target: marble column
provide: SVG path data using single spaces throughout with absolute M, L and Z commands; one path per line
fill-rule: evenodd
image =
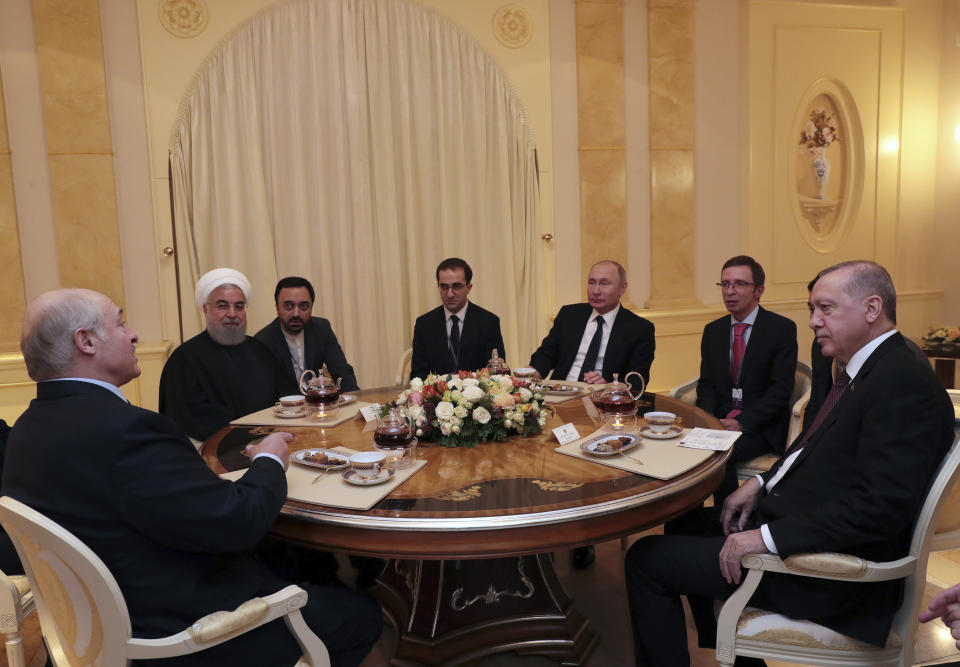
M 114 164 L 108 112 L 99 0 L 33 0 L 34 20 L 53 205 L 57 251 L 61 280 L 63 287 L 86 287 L 103 292 L 122 305 L 124 296 L 114 176 Z
M 651 240 L 651 293 L 646 305 L 651 308 L 681 307 L 698 303 L 695 294 L 694 138 L 694 0 L 648 0 L 649 135 L 651 172 L 651 203 L 650 218 Z
M 577 57 L 579 186 L 580 194 L 581 264 L 584 272 L 594 263 L 603 259 L 614 259 L 627 267 L 625 108 L 623 0 L 576 0 L 576 49 Z
M 0 353 L 17 351 L 19 346 L 20 324 L 25 304 L 25 298 L 20 246 L 12 174 L 11 158 L 3 96 L 2 82 L 0 82 L 0 239 L 4 239 L 0 245 L 0 304 L 3 304 L 4 315 L 0 320 Z

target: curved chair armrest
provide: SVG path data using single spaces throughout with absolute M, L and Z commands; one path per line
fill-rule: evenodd
M 801 418 L 811 398 L 811 389 L 807 389 L 805 393 L 801 395 L 793 405 L 792 410 L 792 415 L 797 418 Z
M 867 582 L 897 579 L 908 576 L 916 569 L 918 558 L 910 556 L 892 561 L 879 563 L 846 554 L 832 553 L 810 553 L 793 555 L 784 560 L 773 554 L 752 554 L 742 558 L 742 565 L 749 570 L 763 570 L 798 576 L 836 580 L 853 580 Z
M 222 643 L 252 629 L 282 617 L 303 607 L 307 601 L 307 592 L 298 586 L 292 585 L 266 597 L 249 600 L 232 612 L 220 611 L 201 618 L 188 628 L 176 634 L 154 639 L 130 639 L 128 643 L 128 658 L 133 659 L 148 659 L 179 656 Z
M 669 390 L 668 395 L 672 398 L 678 398 L 685 401 L 684 396 L 692 390 L 696 389 L 699 381 L 699 375 L 691 380 L 676 386 Z

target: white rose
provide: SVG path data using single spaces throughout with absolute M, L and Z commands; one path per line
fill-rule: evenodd
M 459 425 L 455 425 L 451 427 L 451 429 L 452 433 L 457 434 L 461 433 L 460 432 L 460 427 Z
M 468 413 L 468 411 L 463 405 L 459 405 L 455 408 L 454 413 L 457 418 L 462 419 L 466 417 Z
M 459 403 L 463 398 L 461 391 L 457 389 L 451 392 L 451 400 L 454 402 Z
M 441 401 L 436 405 L 435 412 L 438 419 L 445 421 L 454 416 L 454 406 L 449 401 Z
M 503 424 L 505 428 L 510 429 L 513 425 L 513 424 L 510 419 L 506 419 Z
M 445 422 L 440 424 L 440 430 L 443 436 L 444 435 L 449 435 L 451 431 L 451 426 L 449 423 Z
M 447 385 L 451 390 L 458 389 L 462 388 L 462 382 L 458 376 L 454 376 L 447 380 Z
M 510 376 L 504 375 L 496 375 L 491 378 L 505 391 L 510 391 L 514 387 L 513 382 Z
M 405 390 L 397 397 L 396 403 L 399 405 L 405 404 L 407 400 L 411 390 Z
M 414 377 L 416 378 L 411 379 L 409 385 L 411 390 L 420 391 L 423 389 L 424 383 L 422 379 Z
M 450 419 L 450 424 L 453 426 L 457 426 L 462 425 L 463 422 L 461 418 L 454 417 Z
M 525 419 L 524 413 L 517 411 L 512 418 L 512 421 L 518 425 L 518 426 L 523 424 Z
M 423 434 L 423 432 L 421 428 L 418 428 L 416 431 L 416 436 L 421 437 Z
M 465 400 L 461 403 L 462 406 L 468 410 L 470 410 L 473 408 L 473 404 L 471 401 Z
M 478 385 L 467 385 L 462 391 L 462 396 L 469 401 L 476 401 L 482 398 L 484 394 L 483 390 Z
M 519 388 L 519 395 L 522 401 L 527 402 L 533 397 L 532 392 L 526 388 Z
M 472 416 L 474 420 L 478 423 L 482 424 L 486 424 L 491 420 L 491 416 L 488 410 L 481 406 L 473 410 Z
M 408 412 L 409 416 L 412 421 L 417 422 L 425 416 L 425 412 L 422 406 L 414 406 L 416 405 L 408 407 Z
M 476 378 L 469 377 L 467 378 L 463 378 L 461 382 L 462 382 L 463 387 L 476 386 L 479 384 L 479 380 Z

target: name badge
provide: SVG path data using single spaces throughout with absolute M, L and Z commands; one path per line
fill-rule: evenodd
M 743 405 L 743 392 L 742 388 L 733 387 L 731 392 L 732 396 L 732 401 L 735 408 L 742 409 Z
M 552 431 L 560 445 L 563 445 L 581 438 L 575 426 L 571 423 L 568 423 L 553 429 Z

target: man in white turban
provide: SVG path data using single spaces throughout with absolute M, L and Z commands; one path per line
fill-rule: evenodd
M 236 418 L 273 405 L 279 396 L 297 392 L 296 385 L 263 344 L 246 335 L 246 306 L 251 294 L 250 282 L 242 273 L 230 268 L 217 268 L 203 275 L 197 283 L 196 299 L 205 316 L 206 329 L 177 348 L 165 364 L 160 383 L 159 411 L 173 419 L 193 438 L 203 440 Z

